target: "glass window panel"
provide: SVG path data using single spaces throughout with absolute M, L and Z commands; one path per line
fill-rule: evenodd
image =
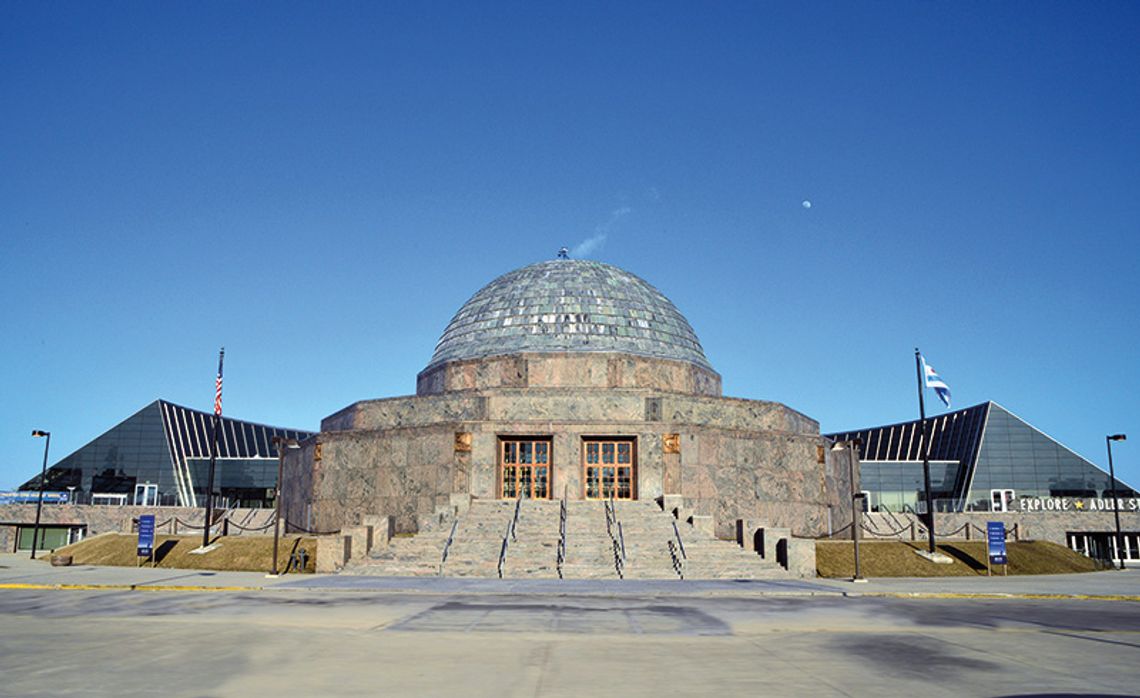
M 535 470 L 534 493 L 535 498 L 548 498 L 548 468 L 539 466 Z
M 523 442 L 519 444 L 520 454 L 519 462 L 525 464 L 533 463 L 533 444 L 530 442 Z
M 602 464 L 610 464 L 614 463 L 614 458 L 615 444 L 611 442 L 602 444 Z
M 602 480 L 603 496 L 608 497 L 614 492 L 615 476 L 615 469 L 612 467 L 604 467 L 602 470 Z
M 516 479 L 516 468 L 512 466 L 503 467 L 503 496 L 507 498 L 512 498 L 516 497 L 517 488 Z
M 631 469 L 627 467 L 618 468 L 618 485 L 617 498 L 630 499 L 632 495 L 631 484 Z

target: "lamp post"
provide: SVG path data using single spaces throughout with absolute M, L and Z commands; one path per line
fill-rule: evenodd
M 275 499 L 274 539 L 272 571 L 269 576 L 275 577 L 279 575 L 278 564 L 278 553 L 280 529 L 283 469 L 284 456 L 287 449 L 298 449 L 299 445 L 296 439 L 279 436 L 274 436 L 272 440 L 278 452 L 278 469 Z
M 860 542 L 861 526 L 860 515 L 862 511 L 862 502 L 864 495 L 861 489 L 857 488 L 855 479 L 856 473 L 856 463 L 859 458 L 859 449 L 862 444 L 862 440 L 857 438 L 845 441 L 839 441 L 834 444 L 833 450 L 842 450 L 846 447 L 850 448 L 849 463 L 849 478 L 851 486 L 851 496 L 852 516 L 851 523 L 854 554 L 854 574 L 852 582 L 861 583 L 868 581 L 861 575 L 859 540 Z
M 1117 553 L 1120 559 L 1119 566 L 1120 569 L 1125 569 L 1124 553 L 1125 553 L 1122 541 L 1119 514 L 1119 502 L 1117 494 L 1116 482 L 1113 465 L 1111 445 L 1113 441 L 1123 441 L 1127 439 L 1125 434 L 1106 435 L 1106 442 L 1110 472 L 1110 488 L 1113 505 L 1113 509 L 1115 524 L 1115 541 Z
M 46 437 L 43 462 L 41 473 L 41 478 L 39 483 L 36 516 L 35 520 L 31 554 L 31 559 L 35 559 L 37 550 L 39 529 L 40 525 L 44 492 L 46 480 L 46 469 L 50 444 L 50 432 L 39 430 L 35 430 L 31 432 L 33 437 Z

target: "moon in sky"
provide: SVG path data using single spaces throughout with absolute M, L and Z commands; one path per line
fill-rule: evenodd
M 810 209 L 812 206 L 812 202 L 806 199 L 802 201 L 802 205 L 804 209 Z

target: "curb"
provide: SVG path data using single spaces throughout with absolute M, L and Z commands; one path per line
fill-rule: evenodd
M 123 591 L 266 591 L 265 587 L 179 585 L 129 584 L 59 584 L 15 583 L 0 583 L 0 590 L 70 590 Z
M 382 589 L 326 587 L 207 586 L 203 585 L 119 584 L 57 584 L 35 583 L 0 583 L 0 590 L 118 591 L 175 592 L 300 592 L 341 593 L 379 593 L 386 594 L 423 593 L 437 595 L 478 595 L 512 593 L 506 590 L 486 591 L 431 590 L 421 589 Z M 751 592 L 737 593 L 717 590 L 679 595 L 718 597 L 730 596 L 738 598 L 744 596 L 781 598 L 798 597 L 885 598 L 916 600 L 954 599 L 959 600 L 1074 600 L 1140 602 L 1140 595 L 1108 594 L 1103 595 L 1083 594 L 987 592 L 909 592 L 793 591 Z M 563 591 L 555 595 L 596 595 L 583 591 Z M 637 595 L 660 596 L 660 591 L 648 591 Z M 603 596 L 626 596 L 606 592 Z

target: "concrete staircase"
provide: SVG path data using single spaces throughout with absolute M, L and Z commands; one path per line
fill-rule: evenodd
M 784 569 L 730 542 L 718 540 L 674 519 L 652 502 L 622 501 L 614 503 L 612 517 L 603 501 L 572 501 L 567 503 L 565 559 L 560 571 L 564 579 L 631 579 L 730 579 L 787 578 Z M 347 567 L 346 573 L 394 576 L 446 576 L 499 577 L 498 565 L 504 537 L 509 538 L 503 563 L 503 578 L 559 578 L 558 556 L 561 506 L 559 501 L 523 500 L 518 506 L 518 519 L 510 536 L 517 503 L 512 500 L 475 500 L 456 521 L 446 560 L 440 563 L 452 528 L 446 524 L 410 537 L 398 536 L 366 558 Z

